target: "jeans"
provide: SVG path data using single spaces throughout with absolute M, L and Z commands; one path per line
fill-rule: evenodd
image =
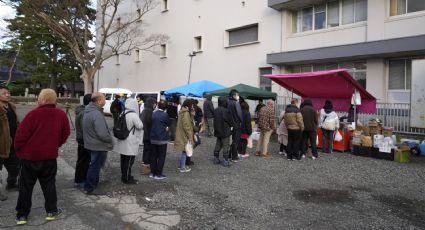
M 323 138 L 323 140 L 322 151 L 326 153 L 331 153 L 333 151 L 334 131 L 332 130 L 327 130 L 322 128 Z
M 57 171 L 57 163 L 56 159 L 52 160 L 36 161 L 21 160 L 21 165 L 19 185 L 19 194 L 16 209 L 17 213 L 17 217 L 28 216 L 32 205 L 32 194 L 34 186 L 38 180 L 42 189 L 45 200 L 45 211 L 48 213 L 57 212 L 57 196 L 55 183 L 55 179 Z
M 261 152 L 262 155 L 267 155 L 268 151 L 268 147 L 270 139 L 271 133 L 272 135 L 272 130 L 268 131 L 264 131 L 266 132 L 261 131 L 260 136 L 260 138 L 257 144 L 256 152 Z
M 163 168 L 165 163 L 167 148 L 167 144 L 159 145 L 153 144 L 152 147 L 153 151 L 152 151 L 150 164 L 151 172 L 154 176 L 159 176 L 163 175 Z
M 219 158 L 219 154 L 222 149 L 223 151 L 223 158 L 226 160 L 228 160 L 229 156 L 229 152 L 230 136 L 229 137 L 221 138 L 219 138 L 217 137 L 216 143 L 214 151 L 214 157 Z
M 101 169 L 104 165 L 106 161 L 107 156 L 107 152 L 105 151 L 94 151 L 90 150 L 91 156 L 91 158 L 86 180 L 84 187 L 85 190 L 89 192 L 93 191 L 97 186 L 99 182 L 100 171 Z
M 299 160 L 299 152 L 300 144 L 302 136 L 302 132 L 299 130 L 294 130 L 288 129 L 288 138 L 287 155 L 288 159 L 298 158 Z
M 312 155 L 315 157 L 319 157 L 318 156 L 316 145 L 316 132 L 315 130 L 313 131 L 303 131 L 302 136 L 302 140 L 301 151 L 302 155 L 306 155 L 306 152 L 308 148 L 308 142 L 310 142 L 312 151 Z
M 183 151 L 180 158 L 180 169 L 184 169 L 186 166 L 186 160 L 187 156 L 186 152 Z

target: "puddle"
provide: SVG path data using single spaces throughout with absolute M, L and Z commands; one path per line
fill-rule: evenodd
M 315 203 L 320 204 L 328 204 L 345 203 L 349 203 L 354 201 L 355 200 L 349 191 L 343 190 L 321 189 L 311 189 L 307 190 L 301 190 L 295 191 L 293 192 L 293 196 L 299 201 Z
M 416 200 L 410 199 L 400 196 L 375 195 L 371 196 L 376 200 L 383 204 L 388 208 L 387 212 L 392 212 L 396 216 L 403 219 L 408 220 L 412 224 L 419 227 L 424 228 L 425 226 L 425 201 L 421 200 Z

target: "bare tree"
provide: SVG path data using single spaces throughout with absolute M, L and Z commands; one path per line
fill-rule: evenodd
M 104 61 L 117 55 L 130 55 L 133 50 L 144 50 L 153 52 L 153 48 L 167 41 L 168 37 L 162 34 L 147 34 L 144 29 L 145 25 L 142 19 L 159 4 L 156 0 L 97 0 L 97 12 L 90 7 L 90 1 L 86 0 L 24 0 L 20 1 L 3 1 L 8 3 L 17 7 L 27 15 L 34 16 L 43 22 L 53 31 L 53 35 L 67 44 L 81 69 L 85 93 L 91 93 L 93 88 L 93 81 L 95 74 L 101 67 Z M 131 9 L 133 12 L 125 12 L 120 9 L 126 4 L 126 9 Z M 95 26 L 95 31 L 91 30 Z

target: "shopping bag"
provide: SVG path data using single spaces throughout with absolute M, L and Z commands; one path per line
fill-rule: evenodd
M 188 142 L 185 147 L 185 151 L 187 156 L 190 157 L 193 155 L 193 146 L 192 144 Z
M 249 148 L 253 148 L 253 141 L 251 137 L 251 135 L 247 140 L 247 147 Z
M 342 141 L 342 139 L 343 139 L 341 134 L 340 131 L 337 130 L 335 134 L 335 136 L 334 140 L 338 142 Z
M 320 136 L 316 135 L 316 146 L 320 145 L 319 144 L 319 137 Z
M 250 137 L 251 137 L 252 140 L 258 141 L 260 138 L 260 132 L 253 132 Z

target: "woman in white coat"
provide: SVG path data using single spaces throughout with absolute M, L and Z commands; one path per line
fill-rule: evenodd
M 122 182 L 126 184 L 137 184 L 137 180 L 131 175 L 131 169 L 135 161 L 135 157 L 138 153 L 139 145 L 141 142 L 142 131 L 143 129 L 143 124 L 139 117 L 139 107 L 138 102 L 134 99 L 128 98 L 125 103 L 125 108 L 126 114 L 125 116 L 127 128 L 131 131 L 128 137 L 124 140 L 114 139 L 114 151 L 121 154 L 121 162 Z

